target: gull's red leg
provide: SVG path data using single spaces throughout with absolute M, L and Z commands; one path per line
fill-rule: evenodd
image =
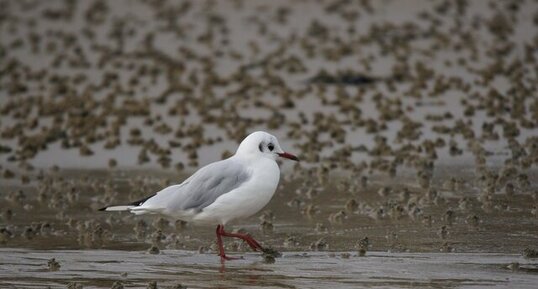
M 225 255 L 224 247 L 223 245 L 222 236 L 226 236 L 223 234 L 224 230 L 224 226 L 222 225 L 218 225 L 216 229 L 217 243 L 219 250 L 219 255 L 221 259 L 221 262 L 223 262 L 227 260 L 230 260 L 241 259 L 237 257 L 229 257 Z
M 263 247 L 251 236 L 247 234 L 245 234 L 244 237 L 245 238 L 244 240 L 251 243 L 252 244 L 251 247 L 255 246 L 258 250 L 263 251 Z
M 263 248 L 254 238 L 247 234 L 236 233 L 232 233 L 224 231 L 224 227 L 222 225 L 220 234 L 225 237 L 234 237 L 239 238 L 246 242 L 251 248 L 251 249 L 255 251 L 259 250 L 263 250 Z
M 222 239 L 220 232 L 220 229 L 221 225 L 218 225 L 216 229 L 217 245 L 218 245 L 219 253 L 220 258 L 221 256 L 221 260 L 222 262 L 224 258 L 225 260 L 225 254 Z

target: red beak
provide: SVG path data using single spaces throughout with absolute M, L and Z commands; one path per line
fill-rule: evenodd
M 299 161 L 299 160 L 295 155 L 285 152 L 283 153 L 278 153 L 279 156 L 285 158 L 295 161 Z

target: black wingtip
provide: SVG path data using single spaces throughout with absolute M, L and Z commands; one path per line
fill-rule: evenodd
M 99 211 L 104 211 L 109 207 L 104 207 L 99 209 L 97 210 Z

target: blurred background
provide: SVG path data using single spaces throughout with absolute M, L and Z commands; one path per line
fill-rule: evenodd
M 282 251 L 351 251 L 363 256 L 367 251 L 418 252 L 513 253 L 536 258 L 538 214 L 538 93 L 538 1 L 522 1 L 166 1 L 162 0 L 80 1 L 1 1 L 0 17 L 0 199 L 0 247 L 26 250 L 120 249 L 159 252 L 168 248 L 213 253 L 213 228 L 201 228 L 173 220 L 96 212 L 103 205 L 139 199 L 184 179 L 201 166 L 232 155 L 241 139 L 253 131 L 264 130 L 276 135 L 284 149 L 299 156 L 301 163 L 282 162 L 282 183 L 266 211 L 235 225 Z M 242 242 L 229 242 L 228 250 L 246 251 Z M 9 281 L 0 273 L 0 283 Z

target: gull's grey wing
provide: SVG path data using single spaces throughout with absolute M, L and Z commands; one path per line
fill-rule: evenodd
M 214 202 L 220 196 L 237 188 L 250 179 L 250 174 L 245 167 L 232 159 L 217 162 L 209 165 L 201 169 L 189 179 L 189 181 L 185 186 L 185 200 L 184 198 L 179 207 L 184 210 L 193 209 L 200 210 Z
M 237 188 L 250 179 L 251 175 L 247 169 L 232 158 L 216 162 L 203 167 L 181 184 L 168 187 L 159 192 L 153 197 L 142 204 L 142 207 L 168 210 L 171 211 L 184 211 L 193 209 L 199 211 L 212 203 L 220 196 Z

